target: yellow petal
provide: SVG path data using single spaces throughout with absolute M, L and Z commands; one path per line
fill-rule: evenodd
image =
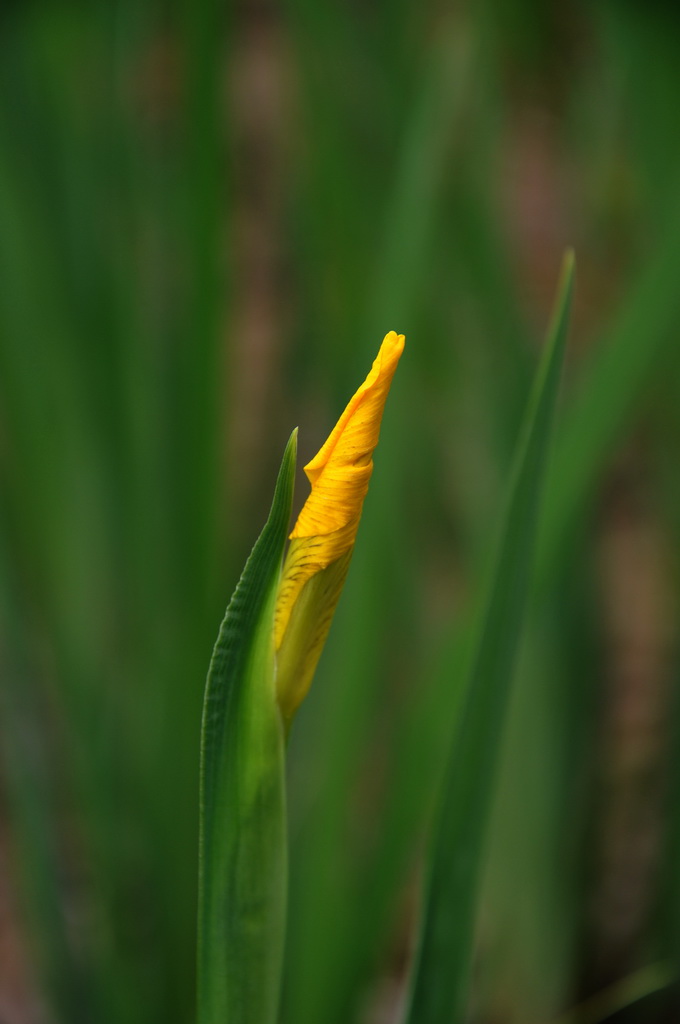
M 312 487 L 312 491 L 297 520 L 290 538 L 330 534 L 352 523 L 356 531 L 373 467 L 372 454 L 378 442 L 383 411 L 394 373 L 404 346 L 404 336 L 390 331 L 385 337 L 368 376 L 350 401 L 328 439 L 318 453 L 304 469 Z
M 275 641 L 277 649 L 277 689 L 284 716 L 290 717 L 306 693 L 318 661 L 345 578 L 373 468 L 372 455 L 378 441 L 383 411 L 394 373 L 404 346 L 404 336 L 390 331 L 386 336 L 369 374 L 349 403 L 323 447 L 304 469 L 312 489 L 290 536 L 291 541 L 284 565 L 275 614 Z

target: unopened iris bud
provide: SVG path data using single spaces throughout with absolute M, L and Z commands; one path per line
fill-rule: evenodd
M 290 536 L 290 543 L 283 567 L 275 614 L 275 635 L 278 701 L 284 721 L 289 724 L 310 686 L 348 570 L 363 506 L 373 468 L 372 454 L 378 442 L 383 411 L 394 373 L 404 346 L 404 336 L 391 332 L 386 335 L 368 376 L 352 398 L 323 447 L 304 469 L 312 489 Z

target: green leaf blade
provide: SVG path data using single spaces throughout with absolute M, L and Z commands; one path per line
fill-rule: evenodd
M 206 686 L 202 735 L 199 864 L 198 975 L 198 1024 L 273 1024 L 277 1016 L 284 936 L 287 875 L 284 773 L 284 735 L 275 692 L 273 624 L 274 605 L 291 510 L 296 456 L 296 432 L 292 434 L 284 454 L 269 518 L 251 554 L 228 607 L 212 657 Z
M 482 863 L 486 824 L 493 795 L 501 738 L 524 610 L 529 596 L 538 515 L 567 330 L 573 280 L 573 257 L 570 252 L 565 258 L 555 312 L 520 437 L 508 503 L 482 615 L 473 640 L 471 665 L 466 695 L 445 774 L 426 887 L 419 954 L 415 967 L 408 1024 L 457 1024 L 464 1018 L 474 927 L 478 882 Z

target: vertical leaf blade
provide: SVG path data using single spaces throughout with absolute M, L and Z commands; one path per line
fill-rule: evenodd
M 509 497 L 482 615 L 473 640 L 471 666 L 462 713 L 458 722 L 445 776 L 428 868 L 420 947 L 415 969 L 408 1020 L 412 1024 L 456 1024 L 463 1019 L 472 944 L 477 891 L 483 852 L 486 824 L 493 793 L 503 726 L 524 610 L 529 592 L 538 513 L 566 337 L 573 279 L 573 255 L 565 256 L 556 308 L 519 441 Z
M 277 1017 L 284 936 L 287 867 L 284 777 L 284 736 L 275 694 L 273 621 L 274 605 L 291 510 L 296 456 L 296 432 L 292 433 L 281 465 L 269 518 L 249 558 L 226 613 L 213 654 L 205 692 L 202 739 L 199 862 L 198 973 L 198 1024 L 274 1024 Z

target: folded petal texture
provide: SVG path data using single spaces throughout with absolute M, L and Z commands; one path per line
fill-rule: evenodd
M 350 401 L 324 445 L 304 469 L 312 489 L 290 536 L 291 542 L 284 564 L 275 613 L 275 642 L 279 656 L 278 693 L 285 715 L 290 715 L 307 691 L 329 628 L 348 568 L 373 467 L 372 455 L 378 442 L 383 412 L 394 374 L 404 347 L 404 336 L 390 331 L 385 337 L 369 374 Z M 313 593 L 308 587 L 314 581 Z

